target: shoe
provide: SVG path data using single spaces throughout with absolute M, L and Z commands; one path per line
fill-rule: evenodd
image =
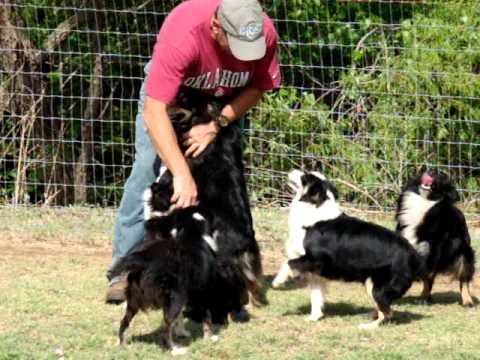
M 244 308 L 246 307 L 242 307 L 240 310 L 231 312 L 230 315 L 232 321 L 241 323 L 248 322 L 250 319 L 250 315 L 246 309 Z
M 127 285 L 127 278 L 123 276 L 120 280 L 110 283 L 109 287 L 107 291 L 105 302 L 109 304 L 120 304 L 126 300 L 126 296 L 125 292 Z

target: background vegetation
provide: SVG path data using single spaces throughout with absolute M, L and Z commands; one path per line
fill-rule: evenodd
M 475 211 L 478 207 L 480 183 L 480 76 L 480 9 L 477 1 L 459 1 L 385 3 L 324 0 L 266 0 L 262 3 L 275 21 L 281 40 L 280 49 L 284 86 L 278 93 L 268 95 L 259 107 L 250 114 L 246 133 L 246 155 L 252 199 L 259 202 L 284 202 L 284 172 L 294 167 L 321 168 L 337 181 L 345 200 L 357 204 L 383 208 L 392 206 L 396 195 L 406 177 L 426 166 L 449 172 L 462 188 L 466 206 Z M 0 4 L 0 113 L 3 117 L 0 127 L 0 201 L 4 203 L 91 204 L 116 206 L 132 161 L 133 124 L 143 71 L 164 16 L 179 1 L 93 0 L 19 0 Z

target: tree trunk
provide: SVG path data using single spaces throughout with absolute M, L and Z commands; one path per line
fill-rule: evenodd
M 94 121 L 98 119 L 99 114 L 100 116 L 102 89 L 102 81 L 101 77 L 103 73 L 102 60 L 102 45 L 100 32 L 103 28 L 104 20 L 104 13 L 95 12 L 94 18 L 95 20 L 95 30 L 93 51 L 96 55 L 94 61 L 94 67 L 90 82 L 88 98 L 86 107 L 81 125 L 81 148 L 80 153 L 76 161 L 74 177 L 75 199 L 75 204 L 83 204 L 88 202 L 88 196 L 89 176 L 94 168 L 94 130 Z M 103 0 L 94 0 L 92 6 L 96 9 L 103 9 L 104 5 Z

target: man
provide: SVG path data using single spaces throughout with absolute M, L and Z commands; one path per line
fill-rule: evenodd
M 137 118 L 135 143 L 136 155 L 131 174 L 126 183 L 116 222 L 113 244 L 112 267 L 121 258 L 136 248 L 143 241 L 143 192 L 156 178 L 153 165 L 158 155 L 172 174 L 174 191 L 171 201 L 178 209 L 196 205 L 198 190 L 186 161 L 186 157 L 200 155 L 210 143 L 214 141 L 221 126 L 225 126 L 241 117 L 259 101 L 264 92 L 279 87 L 281 78 L 276 52 L 278 36 L 271 21 L 263 12 L 258 0 L 188 0 L 176 7 L 164 21 L 155 45 L 151 62 L 146 67 L 147 76 L 141 91 Z M 184 139 L 177 139 L 167 112 L 167 106 L 175 103 L 177 95 L 182 87 L 197 89 L 220 99 L 233 99 L 224 105 L 219 118 L 207 123 L 194 126 Z M 113 278 L 107 273 L 110 283 L 106 302 L 119 302 L 124 301 L 125 278 Z M 187 147 L 185 155 L 181 151 L 177 141 L 182 140 Z

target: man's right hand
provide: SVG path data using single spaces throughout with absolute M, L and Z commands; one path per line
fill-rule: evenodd
M 174 176 L 173 181 L 174 192 L 170 202 L 174 203 L 177 209 L 187 208 L 188 207 L 198 205 L 197 194 L 198 196 L 197 189 L 194 179 L 189 173 L 188 175 L 184 175 Z

